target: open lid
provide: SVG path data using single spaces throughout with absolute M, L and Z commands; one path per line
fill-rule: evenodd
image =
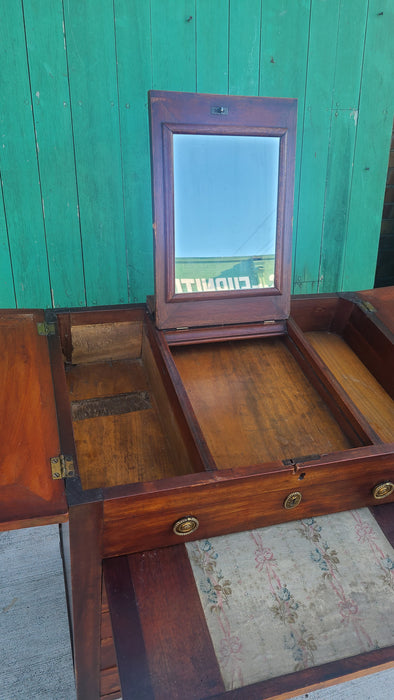
M 288 317 L 290 309 L 291 253 L 297 101 L 293 99 L 207 95 L 158 91 L 150 91 L 150 110 L 155 248 L 155 307 L 157 328 L 168 329 L 282 320 Z
M 0 311 L 0 382 L 1 392 L 0 425 L 0 530 L 60 522 L 67 519 L 67 508 L 63 480 L 52 481 L 50 458 L 60 455 L 57 420 L 47 338 L 39 333 L 39 324 L 43 325 L 44 313 L 39 311 Z

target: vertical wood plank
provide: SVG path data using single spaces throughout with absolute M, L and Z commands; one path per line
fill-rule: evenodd
M 348 211 L 353 172 L 353 160 L 356 134 L 357 110 L 336 110 L 332 116 L 330 131 L 330 146 L 328 155 L 326 192 L 321 257 L 319 275 L 318 292 L 325 292 L 339 291 L 341 289 L 343 268 L 343 251 L 346 239 L 348 219 Z
M 88 305 L 124 303 L 128 301 L 120 144 L 120 140 L 113 4 L 112 0 L 103 0 L 99 5 L 93 0 L 67 0 L 64 6 L 65 32 L 67 49 L 78 188 L 87 301 Z
M 241 95 L 257 95 L 259 88 L 260 56 L 261 6 L 261 0 L 230 0 L 230 27 L 229 50 L 229 93 Z
M 1 198 L 0 201 L 0 308 L 14 308 L 16 303 L 10 253 L 9 247 L 7 227 L 6 223 L 3 198 Z
M 2 67 L 0 97 L 0 131 L 1 135 L 0 166 L 3 184 L 3 192 L 10 248 L 14 274 L 16 298 L 17 305 L 21 307 L 31 307 L 50 306 L 51 302 L 45 234 L 37 158 L 34 123 L 32 115 L 31 94 L 27 62 L 23 14 L 21 3 L 3 3 L 0 27 L 0 60 Z
M 151 0 L 152 42 L 152 54 L 153 88 L 157 89 L 195 92 L 196 88 L 196 44 L 195 40 L 196 28 L 196 9 L 195 0 L 168 0 L 164 3 L 160 0 Z
M 394 108 L 394 93 L 393 89 L 394 77 L 394 4 L 389 0 L 370 0 L 368 18 L 359 110 L 356 147 L 354 161 L 354 170 L 349 210 L 348 234 L 344 253 L 343 290 L 370 288 L 374 283 L 375 272 L 383 205 Z
M 298 98 L 298 108 L 296 166 L 294 199 L 293 242 L 293 260 L 296 242 L 297 220 L 300 178 L 303 129 L 309 36 L 309 27 L 311 7 L 311 0 L 302 0 L 296 3 L 291 0 L 263 0 L 262 5 L 260 77 L 259 93 L 266 96 L 289 97 Z
M 29 66 L 41 185 L 53 306 L 71 306 L 86 305 L 85 297 L 77 197 L 66 56 L 63 32 L 63 12 L 61 0 L 49 3 L 44 0 L 23 0 Z
M 196 0 L 196 51 L 197 73 L 197 91 L 203 93 L 228 94 L 228 69 L 229 5 L 228 0 L 217 0 L 213 3 L 209 0 Z
M 358 119 L 358 108 L 364 49 L 368 1 L 359 2 L 341 0 L 338 25 L 334 88 L 333 90 L 326 186 L 320 268 L 318 278 L 318 292 L 340 291 L 342 285 L 343 263 L 343 253 L 347 235 L 348 215 L 353 173 L 354 153 Z
M 317 293 L 320 260 L 324 205 L 330 131 L 332 99 L 335 73 L 336 42 L 340 0 L 332 0 L 328 3 L 323 0 L 313 0 L 310 24 L 309 47 L 303 134 L 297 228 L 295 232 L 296 242 L 293 285 L 295 293 Z
M 150 6 L 149 2 L 142 3 L 138 0 L 114 0 L 115 16 L 116 46 L 122 156 L 122 168 L 129 295 L 129 302 L 144 302 L 148 294 L 152 294 L 154 289 L 152 217 L 150 167 L 149 125 L 147 92 L 152 86 Z

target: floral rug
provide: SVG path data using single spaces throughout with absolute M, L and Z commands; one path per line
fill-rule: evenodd
M 394 551 L 367 508 L 294 522 L 190 543 L 186 545 L 205 616 L 226 689 L 231 689 L 394 644 Z

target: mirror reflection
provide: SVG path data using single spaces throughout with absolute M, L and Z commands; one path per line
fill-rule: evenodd
M 183 293 L 237 291 L 273 287 L 275 282 L 275 258 L 280 138 L 268 136 L 248 136 L 205 134 L 173 134 L 174 197 L 175 294 Z

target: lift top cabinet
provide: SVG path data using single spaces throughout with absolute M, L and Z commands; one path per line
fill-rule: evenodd
M 1 311 L 3 425 L 0 495 L 2 528 L 65 520 L 69 507 L 101 502 L 104 557 L 174 544 L 184 537 L 199 538 L 394 500 L 393 338 L 394 292 L 390 289 L 366 293 L 293 297 L 290 309 L 290 276 L 296 113 L 296 100 L 151 92 L 150 98 L 155 244 L 155 298 L 142 306 L 68 311 Z

